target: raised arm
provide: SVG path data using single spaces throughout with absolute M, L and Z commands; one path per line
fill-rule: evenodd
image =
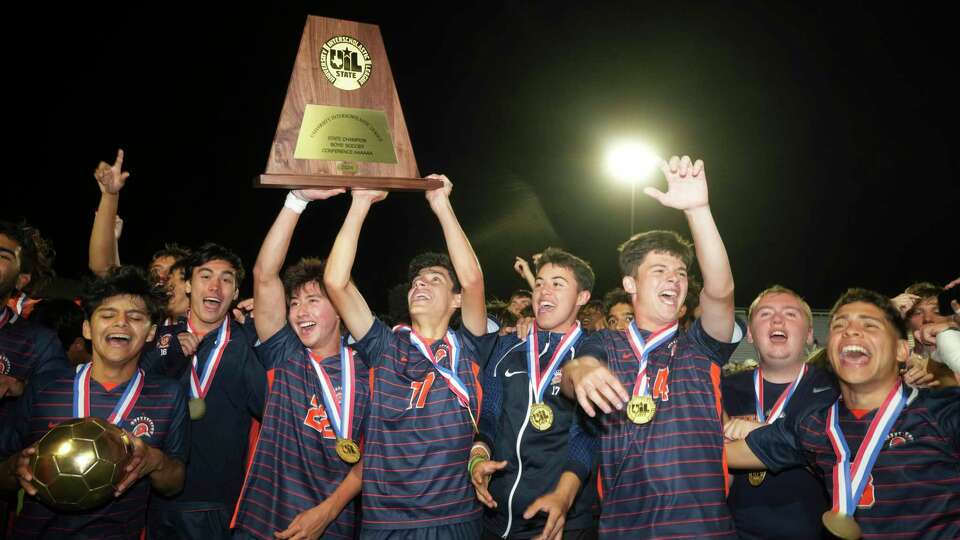
M 437 216 L 442 228 L 450 259 L 462 288 L 461 299 L 461 315 L 464 326 L 474 335 L 479 336 L 486 334 L 487 323 L 486 316 L 486 305 L 482 272 L 476 255 L 456 217 L 449 199 L 453 184 L 445 175 L 429 175 L 428 178 L 440 179 L 444 183 L 443 187 L 428 191 L 425 194 L 431 208 Z
M 688 155 L 681 158 L 674 156 L 667 162 L 661 162 L 661 169 L 668 183 L 668 192 L 664 193 L 652 187 L 645 188 L 644 192 L 665 206 L 683 211 L 689 224 L 699 265 L 703 278 L 703 287 L 700 299 L 702 314 L 701 320 L 704 330 L 713 338 L 722 342 L 731 342 L 734 330 L 734 282 L 728 257 L 721 237 L 710 210 L 706 174 L 701 160 L 692 163 Z
M 122 171 L 124 152 L 120 148 L 113 166 L 101 161 L 94 173 L 96 179 L 101 192 L 101 199 L 96 213 L 89 244 L 88 265 L 91 271 L 98 276 L 103 276 L 109 268 L 119 263 L 116 228 L 119 193 L 131 173 Z
M 344 192 L 343 188 L 327 190 L 316 189 L 291 191 L 262 244 L 253 270 L 254 282 L 254 321 L 258 338 L 262 341 L 266 341 L 284 326 L 287 320 L 287 310 L 285 294 L 280 274 L 292 237 L 301 213 L 310 201 L 326 199 Z
M 372 204 L 385 198 L 388 193 L 381 191 L 352 189 L 352 202 L 326 262 L 324 276 L 324 284 L 327 294 L 352 336 L 359 341 L 364 337 L 373 325 L 373 314 L 360 293 L 351 280 L 351 271 L 355 260 L 360 231 Z

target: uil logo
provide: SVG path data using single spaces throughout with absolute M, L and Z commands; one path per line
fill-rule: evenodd
M 329 82 L 339 89 L 349 91 L 356 90 L 363 86 L 369 78 L 372 70 L 372 61 L 366 48 L 357 39 L 347 36 L 336 36 L 327 41 L 321 49 L 320 54 L 321 69 Z
M 5 375 L 9 375 L 11 371 L 11 364 L 8 358 L 4 354 L 0 353 L 0 374 Z
M 155 433 L 155 424 L 151 418 L 144 416 L 139 416 L 129 421 L 130 433 L 136 437 L 142 438 L 147 437 L 152 437 Z

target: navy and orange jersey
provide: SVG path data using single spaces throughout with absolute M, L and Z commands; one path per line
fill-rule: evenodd
M 29 496 L 25 498 L 21 514 L 16 518 L 13 538 L 73 539 L 78 538 L 121 539 L 139 539 L 145 524 L 147 506 L 151 489 L 149 478 L 141 478 L 121 496 L 93 510 L 77 513 L 58 512 Z M 140 438 L 148 445 L 160 449 L 169 457 L 185 463 L 188 459 L 191 433 L 184 392 L 176 382 L 166 377 L 147 375 L 136 405 L 118 426 Z M 7 456 L 35 443 L 54 426 L 73 417 L 73 395 L 75 374 L 72 369 L 42 374 L 33 380 L 23 398 L 18 401 L 16 426 L 10 437 L 4 437 L 0 454 Z M 108 418 L 130 381 L 108 390 L 91 378 L 89 399 L 91 416 Z
M 552 426 L 544 431 L 539 431 L 530 425 L 530 414 L 533 402 L 528 362 L 527 341 L 521 341 L 513 334 L 497 338 L 497 344 L 483 378 L 484 397 L 479 425 L 480 439 L 491 447 L 493 461 L 507 461 L 507 466 L 492 477 L 488 490 L 498 505 L 496 509 L 484 509 L 484 527 L 486 531 L 513 538 L 530 538 L 542 532 L 547 520 L 546 513 L 540 513 L 529 519 L 524 519 L 523 514 L 529 505 L 539 497 L 552 491 L 565 471 L 578 475 L 582 488 L 567 513 L 564 529 L 569 531 L 594 527 L 599 511 L 596 478 L 599 439 L 595 422 L 588 418 L 574 401 L 560 394 L 560 384 L 563 376 L 562 363 L 543 393 L 543 401 L 553 412 Z M 546 365 L 565 334 L 540 330 L 539 337 L 541 365 Z M 561 362 L 566 362 L 576 355 L 582 336 Z
M 960 538 L 960 447 L 960 387 L 938 390 L 912 390 L 907 403 L 882 445 L 854 515 L 863 533 L 863 538 Z M 745 441 L 753 452 L 772 472 L 799 465 L 809 465 L 825 476 L 828 493 L 833 494 L 832 474 L 837 459 L 826 432 L 827 406 L 799 411 L 778 422 L 752 431 Z M 872 411 L 858 418 L 840 402 L 838 420 L 852 457 L 856 454 L 877 411 Z
M 602 498 L 599 531 L 602 538 L 639 538 L 685 536 L 735 537 L 733 524 L 726 504 L 722 425 L 719 390 L 720 366 L 730 357 L 743 333 L 743 323 L 738 320 L 734 343 L 722 343 L 708 335 L 698 319 L 687 332 L 680 331 L 673 342 L 665 344 L 650 353 L 647 369 L 651 394 L 657 405 L 655 418 L 647 424 L 633 424 L 622 410 L 602 416 L 601 449 L 600 453 Z M 577 356 L 592 356 L 604 362 L 630 392 L 633 388 L 640 364 L 624 332 L 605 330 L 588 335 Z M 645 340 L 650 332 L 641 331 Z
M 41 300 L 41 299 L 29 297 L 26 293 L 15 290 L 8 300 L 6 306 L 22 318 L 29 318 L 33 310 Z
M 10 376 L 23 381 L 29 381 L 35 376 L 48 371 L 66 370 L 69 366 L 64 350 L 55 332 L 47 328 L 25 320 L 8 307 L 0 305 L 0 311 L 5 312 L 6 323 L 0 328 L 0 374 Z M 12 424 L 16 406 L 16 397 L 0 397 L 0 432 L 5 431 Z
M 169 503 L 186 502 L 216 503 L 229 512 L 235 507 L 248 463 L 247 454 L 250 427 L 253 419 L 261 417 L 266 395 L 266 379 L 264 370 L 236 321 L 231 321 L 231 338 L 225 349 L 219 366 L 205 400 L 206 412 L 203 417 L 192 422 L 193 433 L 184 489 L 176 497 L 155 496 L 151 504 L 159 509 Z M 187 330 L 183 323 L 159 329 L 157 347 L 146 353 L 141 364 L 145 370 L 171 377 L 179 381 L 185 395 L 190 396 L 191 357 L 183 356 L 176 335 Z M 198 372 L 202 373 L 216 340 L 217 332 L 213 330 L 202 338 L 197 351 Z M 164 338 L 170 335 L 166 348 L 162 347 Z
M 759 486 L 750 485 L 747 472 L 735 471 L 728 498 L 729 506 L 734 519 L 737 532 L 741 539 L 779 538 L 783 540 L 821 538 L 823 529 L 820 515 L 831 507 L 825 487 L 820 476 L 805 467 L 794 467 L 775 474 L 768 472 Z M 835 378 L 830 373 L 809 365 L 808 371 L 801 380 L 784 410 L 784 416 L 817 405 L 828 406 L 836 400 L 838 393 Z M 754 385 L 754 371 L 745 371 L 721 379 L 724 411 L 731 417 L 747 417 L 756 422 L 756 401 Z M 779 384 L 763 380 L 764 413 L 768 415 L 789 383 Z
M 366 364 L 375 369 L 363 460 L 362 529 L 407 529 L 431 527 L 481 519 L 481 511 L 465 469 L 474 437 L 474 432 L 469 413 L 460 403 L 430 361 L 411 343 L 409 332 L 394 332 L 378 319 L 374 323 L 366 335 L 352 346 Z M 457 372 L 469 392 L 473 414 L 477 415 L 479 402 L 477 372 L 483 368 L 479 352 L 479 339 L 463 328 L 455 331 L 462 351 Z M 443 367 L 450 367 L 449 351 L 441 339 L 429 345 Z
M 332 494 L 353 466 L 336 456 L 336 436 L 327 417 L 320 384 L 305 347 L 288 324 L 282 329 L 258 346 L 256 352 L 262 363 L 274 370 L 274 381 L 268 398 L 258 442 L 237 508 L 234 526 L 255 538 L 274 539 L 273 532 L 285 530 L 298 514 L 319 504 Z M 369 371 L 357 360 L 352 440 L 360 442 L 369 399 Z M 359 518 L 359 499 L 346 506 L 339 516 L 327 526 L 323 538 L 354 538 Z M 339 395 L 341 391 L 341 367 L 339 354 L 323 359 L 322 365 Z

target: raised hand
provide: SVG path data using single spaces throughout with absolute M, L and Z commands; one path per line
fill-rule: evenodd
M 116 194 L 120 192 L 129 176 L 130 172 L 123 172 L 122 169 L 124 154 L 123 150 L 119 148 L 114 164 L 110 165 L 102 161 L 98 165 L 94 174 L 102 193 L 111 194 Z
M 371 204 L 384 200 L 387 196 L 389 192 L 383 191 L 357 188 L 353 188 L 351 191 L 352 200 L 363 202 L 367 202 Z
M 430 190 L 425 191 L 425 196 L 431 207 L 435 209 L 449 200 L 449 197 L 452 191 L 453 184 L 445 175 L 437 174 L 431 174 L 425 178 L 436 179 L 443 181 L 443 186 Z
M 667 162 L 661 161 L 660 167 L 667 182 L 668 191 L 664 193 L 653 187 L 644 188 L 644 193 L 659 201 L 662 205 L 684 211 L 708 206 L 709 202 L 707 184 L 703 161 L 698 159 L 693 163 L 687 155 L 680 158 L 674 156 Z
M 324 200 L 346 192 L 346 188 L 335 188 L 333 189 L 306 189 L 294 190 L 293 193 L 300 198 L 306 201 Z
M 919 296 L 913 294 L 903 293 L 891 299 L 892 302 L 902 318 L 905 318 L 907 313 L 909 312 L 920 298 Z

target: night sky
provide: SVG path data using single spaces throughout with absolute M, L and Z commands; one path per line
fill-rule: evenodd
M 58 274 L 78 278 L 85 271 L 88 234 L 100 193 L 91 173 L 100 159 L 112 161 L 117 147 L 124 147 L 131 176 L 119 202 L 126 224 L 120 247 L 123 262 L 142 264 L 167 240 L 195 246 L 210 239 L 236 249 L 251 270 L 261 241 L 281 206 L 285 192 L 251 188 L 253 177 L 263 172 L 307 13 L 379 24 L 421 173 L 444 172 L 454 181 L 453 205 L 482 262 L 489 295 L 505 296 L 522 284 L 511 269 L 514 255 L 530 255 L 548 245 L 563 247 L 591 261 L 598 277 L 595 297 L 619 283 L 615 249 L 630 233 L 630 188 L 607 177 L 600 158 L 605 144 L 619 135 L 645 138 L 663 154 L 686 153 L 705 160 L 714 215 L 730 255 L 737 285 L 737 305 L 745 305 L 764 286 L 778 282 L 796 289 L 816 308 L 828 307 L 846 286 L 865 286 L 893 295 L 917 279 L 944 283 L 960 275 L 956 254 L 958 190 L 955 175 L 956 90 L 953 81 L 956 31 L 947 15 L 919 7 L 878 8 L 875 4 L 815 7 L 764 2 L 683 3 L 485 2 L 471 7 L 409 3 L 273 2 L 258 8 L 224 7 L 220 14 L 166 6 L 132 11 L 84 7 L 46 14 L 33 39 L 14 48 L 26 101 L 7 100 L 6 108 L 33 126 L 21 142 L 38 154 L 26 173 L 3 182 L 2 217 L 25 217 L 55 241 Z M 388 287 L 405 279 L 407 260 L 418 251 L 444 248 L 440 228 L 421 194 L 395 193 L 374 209 L 364 228 L 354 275 L 370 303 L 383 309 Z M 288 261 L 303 255 L 326 255 L 349 203 L 348 195 L 311 205 L 301 220 Z M 664 208 L 638 191 L 636 229 L 672 228 L 690 236 L 681 212 Z

